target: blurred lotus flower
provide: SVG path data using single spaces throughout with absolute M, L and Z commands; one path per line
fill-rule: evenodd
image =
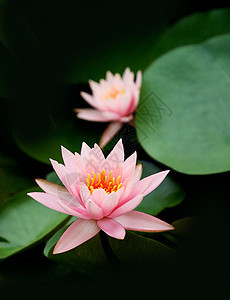
M 67 251 L 83 243 L 93 237 L 101 230 L 110 236 L 119 239 L 124 239 L 125 235 L 125 229 L 150 232 L 157 232 L 161 231 L 172 230 L 172 226 L 157 218 L 141 212 L 133 211 L 142 201 L 143 197 L 155 189 L 164 179 L 169 171 L 165 171 L 157 173 L 140 180 L 142 172 L 142 164 L 136 165 L 136 151 L 124 161 L 124 151 L 121 139 L 116 145 L 109 155 L 105 158 L 99 146 L 96 143 L 92 149 L 83 142 L 80 156 L 78 153 L 73 154 L 62 146 L 62 154 L 65 165 L 59 164 L 57 161 L 51 160 L 54 169 L 61 180 L 65 187 L 52 183 L 42 179 L 36 179 L 37 183 L 45 193 L 41 192 L 34 192 L 27 194 L 31 197 L 46 206 L 57 211 L 74 216 L 79 218 L 71 224 L 58 241 L 54 249 L 55 254 Z
M 106 75 L 106 80 L 101 79 L 99 84 L 91 80 L 88 82 L 92 91 L 92 95 L 82 92 L 81 95 L 89 104 L 96 109 L 75 109 L 78 118 L 84 119 L 89 121 L 104 122 L 111 122 L 102 135 L 99 145 L 103 147 L 112 139 L 122 126 L 123 123 L 130 122 L 133 118 L 133 114 L 138 106 L 142 75 L 140 71 L 137 72 L 136 83 L 134 80 L 134 74 L 127 67 L 122 77 L 118 74 L 113 75 L 109 70 Z

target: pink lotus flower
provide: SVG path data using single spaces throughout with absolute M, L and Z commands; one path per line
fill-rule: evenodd
M 81 95 L 89 104 L 96 109 L 75 109 L 78 118 L 84 119 L 89 121 L 104 122 L 111 122 L 102 135 L 99 145 L 103 147 L 109 142 L 120 129 L 123 123 L 130 122 L 133 118 L 133 114 L 138 106 L 142 76 L 140 71 L 137 71 L 136 82 L 134 80 L 134 74 L 127 67 L 122 77 L 118 74 L 112 75 L 112 73 L 108 71 L 106 75 L 106 80 L 101 79 L 99 84 L 91 80 L 89 82 L 92 91 L 92 95 L 82 92 Z
M 83 142 L 80 156 L 78 153 L 73 154 L 62 146 L 62 154 L 65 165 L 60 164 L 56 161 L 50 159 L 54 169 L 61 180 L 65 187 L 52 183 L 42 179 L 36 179 L 37 183 L 45 193 L 41 192 L 34 192 L 27 194 L 31 197 L 46 206 L 57 211 L 74 216 L 79 218 L 71 224 L 58 241 L 54 249 L 55 254 L 67 251 L 78 246 L 93 237 L 101 230 L 110 236 L 119 239 L 124 239 L 125 235 L 125 229 L 150 232 L 157 232 L 175 229 L 172 226 L 157 218 L 141 212 L 133 211 L 142 201 L 143 197 L 155 189 L 164 179 L 169 171 L 165 171 L 157 173 L 140 180 L 142 172 L 142 164 L 136 165 L 136 151 L 124 161 L 124 151 L 121 139 L 116 145 L 109 155 L 105 158 L 99 146 L 96 143 L 92 149 Z

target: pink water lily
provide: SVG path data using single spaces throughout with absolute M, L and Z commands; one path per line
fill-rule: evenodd
M 99 145 L 103 147 L 110 141 L 121 128 L 123 123 L 130 122 L 133 118 L 133 114 L 138 106 L 142 75 L 140 71 L 137 72 L 136 83 L 134 80 L 134 74 L 127 67 L 122 77 L 118 74 L 113 75 L 109 70 L 106 75 L 106 80 L 100 80 L 99 84 L 91 80 L 88 82 L 92 91 L 92 95 L 81 91 L 81 95 L 94 109 L 75 109 L 78 118 L 84 119 L 89 121 L 104 122 L 111 122 L 102 135 Z
M 109 236 L 119 239 L 124 239 L 125 235 L 125 229 L 140 231 L 153 232 L 171 230 L 174 228 L 165 222 L 153 216 L 140 212 L 134 210 L 140 203 L 145 195 L 149 194 L 152 191 L 164 180 L 169 171 L 163 171 L 152 175 L 140 180 L 142 173 L 142 164 L 136 165 L 136 151 L 124 161 L 124 151 L 121 139 L 106 158 L 99 146 L 96 143 L 92 149 L 85 143 L 82 144 L 81 154 L 75 153 L 75 155 L 68 150 L 62 147 L 62 153 L 64 165 L 57 162 L 51 159 L 52 166 L 62 182 L 64 186 L 58 185 L 42 179 L 37 179 L 36 182 L 44 192 L 34 192 L 27 194 L 31 197 L 46 206 L 57 211 L 70 215 L 78 217 L 78 219 L 71 224 L 58 241 L 54 249 L 55 254 L 67 251 L 78 246 L 93 237 L 102 229 Z

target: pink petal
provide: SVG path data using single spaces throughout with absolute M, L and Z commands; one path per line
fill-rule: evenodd
M 99 109 L 99 110 L 103 108 L 101 104 L 97 101 L 96 97 L 93 96 L 87 93 L 83 92 L 80 93 L 82 97 L 83 97 L 85 101 L 89 103 L 89 104 L 97 109 Z
M 72 175 L 67 169 L 64 165 L 58 163 L 57 161 L 50 159 L 50 161 L 55 171 L 62 182 L 73 196 L 75 196 L 72 189 L 71 190 L 71 185 L 73 184 L 75 180 Z
M 64 163 L 68 170 L 72 172 L 72 173 L 76 173 L 76 166 L 75 155 L 69 151 L 69 150 L 62 146 L 61 147 L 62 155 Z
M 135 171 L 136 165 L 137 154 L 135 151 L 133 154 L 126 159 L 123 165 L 123 172 L 122 181 L 126 179 L 127 178 L 133 179 L 132 178 L 133 176 Z
M 100 230 L 95 220 L 87 220 L 77 219 L 76 221 L 71 224 L 61 237 L 57 243 L 53 251 L 54 254 L 60 253 L 71 250 L 72 249 L 76 247 L 90 239 L 97 234 Z
M 117 222 L 121 224 L 125 229 L 149 232 L 157 232 L 169 230 L 173 230 L 175 228 L 174 227 L 163 221 L 157 218 L 147 214 L 140 212 L 136 211 L 132 211 L 120 216 L 113 219 L 117 221 Z
M 84 141 L 82 144 L 81 151 L 81 155 L 82 157 L 87 159 L 87 157 L 88 157 L 91 150 L 91 149 Z
M 101 204 L 103 201 L 107 196 L 107 194 L 104 189 L 100 188 L 99 189 L 95 189 L 92 194 L 92 198 L 95 203 L 99 206 L 101 206 Z
M 109 71 L 107 71 L 106 74 L 106 80 L 109 81 L 113 80 L 113 76 L 114 77 L 112 73 Z
M 86 158 L 83 157 L 85 156 L 82 156 L 76 152 L 75 153 L 75 159 L 76 173 L 76 177 L 78 181 L 79 184 L 82 178 L 83 180 L 83 177 L 86 177 L 86 160 L 87 162 Z
M 33 193 L 28 193 L 26 194 L 35 200 L 49 208 L 60 212 L 66 214 L 68 214 L 68 212 L 64 210 L 64 208 L 58 204 L 58 202 L 56 200 L 57 197 L 53 195 L 48 194 L 40 192 L 31 192 Z
M 98 173 L 97 172 L 101 173 L 105 163 L 105 158 L 103 153 L 100 147 L 96 144 L 95 144 L 90 153 L 87 159 L 86 164 L 86 174 L 91 176 L 93 175 L 92 172 Z
M 104 212 L 104 216 L 106 216 L 110 214 L 114 209 L 117 206 L 119 197 L 118 196 L 115 192 L 113 192 L 108 195 L 107 196 L 102 202 L 100 206 L 103 210 Z
M 89 201 L 86 204 L 86 208 L 88 213 L 92 219 L 96 219 L 96 220 L 100 219 L 104 216 L 104 212 L 103 212 L 102 208 L 101 208 L 95 203 L 91 200 L 87 200 Z
M 129 195 L 130 195 L 132 191 L 134 186 L 134 182 L 132 181 L 130 182 L 129 180 L 129 183 L 128 183 L 126 188 L 122 194 L 121 195 L 119 201 L 119 206 L 120 206 L 125 203 L 130 199 Z
M 105 162 L 105 166 L 106 170 L 113 170 L 119 163 L 123 163 L 124 161 L 124 150 L 122 142 L 121 138 L 107 157 Z
M 142 80 L 142 72 L 140 71 L 138 71 L 136 77 L 136 86 L 139 90 L 141 88 Z
M 136 183 L 130 197 L 141 194 L 144 196 L 148 194 L 160 185 L 160 184 L 164 179 L 169 172 L 168 169 L 167 171 L 163 171 L 149 176 Z
M 122 77 L 124 81 L 128 81 L 128 80 L 130 77 L 131 72 L 129 67 L 127 67 L 124 72 Z
M 134 82 L 134 76 L 133 72 L 130 71 L 130 68 L 127 67 L 124 72 L 123 75 L 123 80 L 126 85 L 130 85 L 129 84 Z
M 124 239 L 125 235 L 125 230 L 122 225 L 121 225 L 117 222 L 112 219 L 106 218 L 103 219 L 99 220 L 98 219 L 97 223 L 100 228 L 107 234 L 112 237 L 119 239 Z
M 62 213 L 71 215 L 76 216 L 82 218 L 86 218 L 83 214 L 78 211 L 79 212 L 75 211 L 80 209 L 76 207 L 70 203 L 66 201 L 66 200 L 56 196 L 50 194 L 39 192 L 34 192 L 32 193 L 28 193 L 27 195 L 31 197 L 35 200 L 51 209 L 58 211 Z
M 46 180 L 40 179 L 36 179 L 35 181 L 44 192 L 60 197 L 70 202 L 74 202 L 74 204 L 79 205 L 79 204 L 75 199 L 68 191 L 65 187 L 55 184 Z
M 120 122 L 113 122 L 109 124 L 103 133 L 100 139 L 100 140 L 99 144 L 101 148 L 105 147 L 108 144 L 121 128 L 123 124 Z
M 126 123 L 130 122 L 133 118 L 134 117 L 133 114 L 130 114 L 130 115 L 122 117 L 120 120 L 121 122 Z
M 134 174 L 132 179 L 134 182 L 135 183 L 139 181 L 141 177 L 143 169 L 143 165 L 141 163 L 136 166 Z
M 77 112 L 77 116 L 78 118 L 90 121 L 103 122 L 118 120 L 120 119 L 119 115 L 115 113 L 106 111 L 107 112 L 104 112 L 92 109 L 75 109 L 75 112 Z
M 89 190 L 87 186 L 83 183 L 83 182 L 79 184 L 80 188 L 80 197 L 85 207 L 85 205 L 91 197 L 90 191 Z
M 99 84 L 96 82 L 92 80 L 89 80 L 89 84 L 91 89 L 93 93 L 98 93 L 100 90 L 100 84 Z
M 141 202 L 143 198 L 143 195 L 137 195 L 136 197 L 128 201 L 117 208 L 108 216 L 111 218 L 117 217 L 124 214 L 125 214 L 130 211 L 136 208 Z
M 125 169 L 129 166 L 131 165 L 135 165 L 136 166 L 137 155 L 136 150 L 134 153 L 125 160 L 123 164 L 123 168 Z

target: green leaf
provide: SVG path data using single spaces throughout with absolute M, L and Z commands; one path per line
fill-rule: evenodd
M 230 32 L 230 8 L 224 9 L 217 9 L 205 12 L 199 12 L 185 17 L 180 20 L 163 34 L 157 42 L 154 49 L 153 57 L 154 59 L 175 48 L 183 45 L 200 43 L 209 38 L 222 34 Z
M 29 128 L 20 128 L 20 124 L 16 124 L 19 126 L 14 126 L 13 131 L 13 136 L 16 142 L 20 149 L 28 155 L 39 161 L 50 164 L 49 159 L 50 158 L 60 161 L 62 160 L 61 155 L 61 145 L 62 145 L 72 152 L 80 152 L 81 147 L 83 141 L 92 147 L 95 142 L 98 143 L 101 133 L 100 128 L 100 124 L 95 131 L 95 126 L 93 123 L 79 120 L 72 119 L 57 123 L 53 127 L 50 123 L 50 127 L 44 128 L 39 124 L 35 124 L 31 123 Z M 41 132 L 36 132 L 39 128 Z
M 151 157 L 180 172 L 191 174 L 208 174 L 222 172 L 230 170 L 230 162 L 229 158 L 230 148 L 230 100 L 230 58 L 228 50 L 230 46 L 230 35 L 222 35 L 209 40 L 202 44 L 182 47 L 165 54 L 149 67 L 144 74 L 141 100 L 138 109 L 136 121 L 138 139 L 144 149 Z
M 27 192 L 36 191 L 41 191 L 36 187 L 27 190 L 22 192 L 14 196 L 6 203 L 1 206 L 0 211 L 0 259 L 6 258 L 36 243 L 46 236 L 47 234 L 51 232 L 64 221 L 68 217 L 64 214 L 57 212 L 46 207 L 33 200 L 33 199 L 26 195 Z
M 169 173 L 162 183 L 152 192 L 144 197 L 142 201 L 135 210 L 154 215 L 156 215 L 163 210 L 168 207 L 172 207 L 177 205 L 182 202 L 185 196 L 185 193 L 181 186 L 171 177 Z M 140 161 L 143 165 L 143 171 L 142 178 L 144 178 L 155 173 L 162 171 L 162 170 L 150 162 L 144 161 Z
M 100 238 L 99 234 L 83 244 L 69 251 L 59 254 L 52 254 L 53 248 L 67 227 L 65 227 L 57 232 L 47 243 L 43 253 L 52 260 L 60 263 L 76 271 L 93 277 L 104 276 L 111 274 L 112 270 L 106 257 Z M 164 245 L 159 242 L 128 231 L 127 230 L 125 240 L 119 240 L 109 237 L 109 243 L 111 248 L 118 260 L 117 268 L 119 265 L 119 261 L 123 266 L 142 267 L 154 263 L 161 259 L 165 259 L 171 256 L 174 252 L 172 249 Z
M 169 258 L 175 253 L 172 249 L 161 243 L 153 239 L 148 238 L 132 232 L 130 231 L 126 231 L 126 236 L 124 240 L 120 240 L 112 238 L 109 238 L 110 244 L 113 251 L 117 258 L 124 264 L 128 266 L 135 267 L 144 267 Z
M 18 162 L 4 153 L 0 153 L 0 204 L 1 204 L 8 198 L 12 196 L 16 193 L 29 187 L 33 185 L 33 180 L 26 176 L 24 169 Z

